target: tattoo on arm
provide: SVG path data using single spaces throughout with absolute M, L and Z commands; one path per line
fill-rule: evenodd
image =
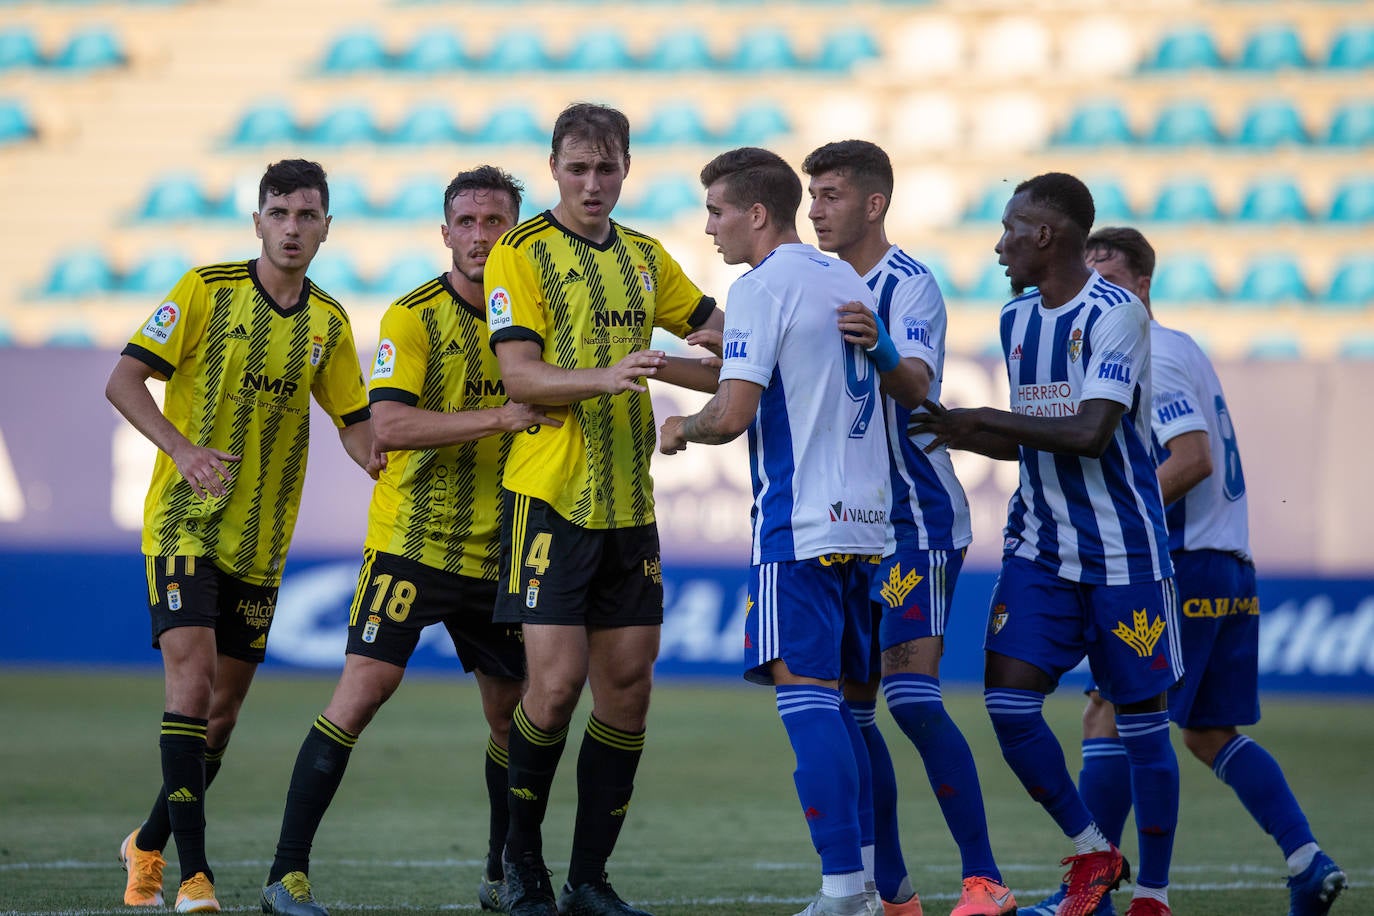
M 723 388 L 697 413 L 685 419 L 681 428 L 683 436 L 686 440 L 705 444 L 721 444 L 732 440 L 739 433 L 722 430 L 720 425 L 726 412 L 729 388 Z

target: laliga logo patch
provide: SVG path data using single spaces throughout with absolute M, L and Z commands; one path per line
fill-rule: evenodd
M 177 305 L 170 301 L 165 301 L 152 315 L 142 330 L 143 335 L 163 344 L 167 342 L 180 317 L 180 311 Z
M 489 296 L 488 303 L 488 317 L 489 331 L 495 331 L 511 326 L 513 321 L 511 298 L 507 290 L 501 286 L 493 290 Z
M 371 377 L 372 379 L 391 378 L 394 372 L 397 355 L 396 347 L 390 339 L 382 339 L 379 344 Z
M 367 622 L 364 626 L 361 638 L 364 643 L 370 644 L 375 643 L 377 636 L 381 619 L 378 615 L 369 615 Z
M 530 579 L 529 581 L 525 599 L 526 606 L 531 609 L 535 608 L 537 604 L 540 585 L 540 580 L 536 579 Z
M 991 629 L 993 634 L 999 634 L 1007 622 L 1009 616 L 1005 604 L 999 604 L 994 606 L 991 621 Z
M 182 601 L 179 583 L 174 582 L 167 584 L 166 591 L 167 604 L 170 611 L 175 612 L 179 611 L 182 606 Z

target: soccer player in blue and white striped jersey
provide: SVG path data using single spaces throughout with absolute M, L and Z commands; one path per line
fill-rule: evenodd
M 972 534 L 967 500 L 946 448 L 925 452 L 930 436 L 912 437 L 907 430 L 911 414 L 927 399 L 939 401 L 947 317 L 940 287 L 927 267 L 887 239 L 885 221 L 895 182 L 888 153 L 869 141 L 847 140 L 824 145 L 807 156 L 802 168 L 809 176 L 810 216 L 820 249 L 833 252 L 857 270 L 876 297 L 877 315 L 893 342 L 896 360 L 882 376 L 883 405 L 887 423 L 895 551 L 877 567 L 870 593 L 875 626 L 874 655 L 867 683 L 845 682 L 844 693 L 868 749 L 873 781 L 875 878 L 886 916 L 908 916 L 922 911 L 910 882 L 898 838 L 896 780 L 892 760 L 876 722 L 876 696 L 881 685 L 891 715 L 917 749 L 947 825 L 961 852 L 963 887 L 952 916 L 997 916 L 1015 911 L 1016 900 L 1003 882 L 992 852 L 978 774 L 968 743 L 944 708 L 938 671 L 954 589 Z M 855 309 L 851 321 L 876 321 L 866 309 Z
M 1015 290 L 1030 290 L 1002 307 L 1000 329 L 1011 389 L 1011 411 L 982 408 L 947 411 L 935 405 L 912 425 L 917 432 L 935 434 L 929 449 L 945 444 L 1020 463 L 1020 485 L 1010 501 L 1001 573 L 993 595 L 986 638 L 985 701 L 1004 756 L 1031 796 L 1040 802 L 1074 844 L 1060 916 L 1088 916 L 1128 871 L 1119 850 L 1102 835 L 1067 771 L 1062 749 L 1042 716 L 1043 699 L 1086 654 L 1102 693 L 1117 704 L 1117 722 L 1130 764 L 1140 850 L 1139 874 L 1128 916 L 1168 915 L 1167 884 L 1178 811 L 1178 766 L 1169 738 L 1166 692 L 1183 674 L 1174 589 L 1161 494 L 1150 449 L 1150 346 L 1148 313 L 1136 296 L 1105 281 L 1084 263 L 1084 245 L 1095 215 L 1091 194 L 1081 180 L 1063 173 L 1046 173 L 1019 184 L 1004 211 L 997 251 Z

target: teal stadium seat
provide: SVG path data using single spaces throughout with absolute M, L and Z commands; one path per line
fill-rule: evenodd
M 285 103 L 273 100 L 257 104 L 242 115 L 230 139 L 230 144 L 239 147 L 256 147 L 294 143 L 303 138 L 294 116 Z
M 965 221 L 984 222 L 1000 222 L 1007 202 L 1011 195 L 1009 186 L 1003 182 L 991 186 L 984 191 L 982 195 L 973 201 L 968 208 L 963 217 Z
M 632 70 L 637 66 L 622 33 L 614 30 L 584 32 L 579 36 L 559 63 L 560 69 L 582 73 L 597 73 Z
M 1178 147 L 1221 144 L 1222 134 L 1216 125 L 1212 111 L 1205 102 L 1192 99 L 1182 99 L 1168 104 L 1159 111 L 1147 140 L 1149 144 L 1157 146 Z
M 33 30 L 26 26 L 11 26 L 0 31 L 0 72 L 28 69 L 38 69 L 44 66 L 43 55 Z
M 30 118 L 22 102 L 14 99 L 0 99 L 0 146 L 22 142 L 34 138 L 38 132 L 36 126 Z
M 361 28 L 341 34 L 332 41 L 327 50 L 320 69 L 323 73 L 333 75 L 347 75 L 383 71 L 390 67 L 390 56 L 379 35 L 370 28 Z
M 1299 342 L 1290 336 L 1262 338 L 1251 343 L 1246 349 L 1245 358 L 1255 360 L 1280 361 L 1296 361 L 1302 358 L 1302 348 Z
M 1362 176 L 1348 179 L 1340 184 L 1335 191 L 1330 208 L 1326 216 L 1327 220 L 1334 223 L 1359 224 L 1374 222 L 1374 176 Z
M 746 32 L 741 36 L 734 52 L 726 62 L 727 68 L 742 73 L 754 73 L 796 70 L 801 68 L 801 63 L 792 46 L 791 40 L 787 32 L 776 28 L 757 28 Z
M 1325 140 L 1327 146 L 1346 147 L 1363 147 L 1374 145 L 1374 101 L 1364 100 L 1353 100 L 1338 106 L 1333 115 Z
M 1066 146 L 1093 147 L 1131 144 L 1135 138 L 1124 111 L 1116 101 L 1108 99 L 1083 103 L 1074 110 L 1068 122 L 1055 138 L 1057 144 Z
M 445 218 L 442 205 L 444 191 L 448 180 L 433 176 L 420 175 L 409 177 L 402 181 L 389 201 L 379 208 L 377 215 L 386 219 L 408 221 L 430 221 L 443 222 Z
M 1237 145 L 1264 150 L 1284 145 L 1301 145 L 1309 143 L 1309 136 L 1298 111 L 1291 101 L 1280 99 L 1271 99 L 1252 104 L 1243 114 L 1241 124 L 1234 139 Z
M 1144 69 L 1154 71 L 1182 71 L 1198 69 L 1214 69 L 1223 67 L 1224 63 L 1210 31 L 1202 26 L 1185 26 L 1165 34 L 1158 43 L 1153 54 L 1146 63 Z
M 104 295 L 114 291 L 117 287 L 116 275 L 103 253 L 93 250 L 79 250 L 63 255 L 53 266 L 41 290 L 43 296 L 51 298 L 69 298 Z
M 537 32 L 521 30 L 511 30 L 497 37 L 488 51 L 477 63 L 477 69 L 497 75 L 549 71 L 555 69 L 554 62 L 545 49 L 542 37 Z
M 409 46 L 394 59 L 391 67 L 398 72 L 417 75 L 427 75 L 457 72 L 469 67 L 470 63 L 459 38 L 452 30 L 437 29 L 424 32 L 416 36 Z
M 203 219 L 218 215 L 219 205 L 204 193 L 197 176 L 186 174 L 175 174 L 162 177 L 155 181 L 149 190 L 138 212 L 138 219 L 146 221 L 187 221 Z
M 1367 254 L 1346 259 L 1339 264 L 1327 289 L 1323 298 L 1323 305 L 1333 308 L 1364 308 L 1374 305 L 1374 258 Z
M 674 73 L 710 70 L 716 66 L 716 61 L 704 33 L 698 29 L 688 29 L 681 31 L 670 31 L 660 36 L 641 61 L 641 66 L 648 71 Z
M 78 348 L 92 348 L 96 346 L 96 342 L 89 329 L 73 326 L 69 326 L 52 331 L 45 339 L 43 343 L 44 347 L 69 349 Z
M 469 139 L 473 142 L 506 145 L 548 145 L 548 130 L 541 124 L 529 108 L 517 103 L 496 108 L 490 112 L 485 122 Z
M 1283 304 L 1307 303 L 1311 297 L 1300 267 L 1296 261 L 1287 255 L 1277 254 L 1256 259 L 1247 267 L 1233 298 L 1238 304 L 1267 307 Z
M 790 134 L 792 129 L 789 119 L 781 107 L 775 103 L 767 101 L 759 101 L 747 105 L 738 111 L 730 126 L 724 132 L 719 141 L 728 146 L 762 146 L 777 138 Z
M 375 122 L 371 109 L 363 102 L 341 102 L 325 112 L 306 134 L 306 141 L 330 147 L 341 147 L 353 145 L 378 143 L 384 136 Z
M 180 251 L 167 250 L 154 252 L 146 256 L 120 279 L 118 285 L 119 292 L 154 297 L 164 295 L 172 289 L 185 273 L 194 266 L 188 257 Z
M 416 104 L 406 111 L 401 120 L 387 135 L 387 142 L 399 146 L 459 145 L 467 138 L 457 123 L 450 106 L 441 101 L 429 101 Z
M 1341 29 L 1334 36 L 1325 61 L 1327 69 L 1350 70 L 1374 68 L 1374 23 L 1364 23 L 1351 25 Z
M 443 272 L 440 259 L 430 255 L 416 252 L 408 252 L 395 257 L 374 281 L 371 288 L 374 292 L 394 298 L 400 296 L 426 282 L 433 279 Z
M 347 219 L 368 219 L 375 215 L 367 188 L 362 180 L 352 175 L 331 176 L 328 179 L 330 195 L 329 209 L 330 215 Z
M 59 52 L 49 62 L 54 69 L 76 72 L 87 72 L 124 66 L 128 61 L 119 39 L 114 32 L 102 26 L 94 26 L 73 33 Z
M 1005 267 L 996 263 L 989 263 L 981 271 L 973 284 L 966 288 L 962 298 L 999 306 L 1011 300 L 1013 296 Z
M 838 29 L 826 35 L 815 57 L 811 62 L 811 69 L 834 73 L 850 73 L 855 67 L 881 56 L 881 51 L 875 38 L 868 29 L 860 26 L 851 26 Z
M 1236 216 L 1242 222 L 1265 224 L 1308 221 L 1310 214 L 1297 185 L 1288 175 L 1256 179 L 1245 190 L 1241 204 Z
M 1100 227 L 1120 223 L 1129 223 L 1135 218 L 1135 214 L 1123 188 L 1115 179 L 1102 178 L 1086 181 L 1092 194 L 1095 207 L 1094 227 Z M 998 189 L 1002 195 L 1006 196 L 1005 189 Z M 1000 208 L 996 219 L 1000 221 Z
M 1181 178 L 1166 183 L 1159 191 L 1151 216 L 1155 221 L 1180 223 L 1217 221 L 1222 217 L 1210 185 L 1204 178 Z
M 328 294 L 337 298 L 342 298 L 367 292 L 368 287 L 347 255 L 328 251 L 327 245 L 311 263 L 308 273 L 308 277 L 314 285 Z M 407 290 L 398 290 L 395 295 L 402 295 Z
M 648 124 L 642 129 L 635 132 L 635 143 L 652 146 L 668 146 L 678 144 L 710 144 L 716 142 L 716 138 L 703 120 L 699 111 L 694 104 L 685 102 L 670 102 L 659 105 L 651 112 Z
M 1365 361 L 1374 360 L 1374 335 L 1356 335 L 1356 336 L 1344 338 L 1339 346 L 1338 353 L 1339 358 L 1346 360 L 1356 360 Z
M 1181 254 L 1161 260 L 1151 281 L 1151 297 L 1153 301 L 1175 304 L 1213 304 L 1223 298 L 1208 261 L 1201 255 Z
M 620 205 L 624 212 L 622 216 L 628 221 L 670 221 L 683 214 L 702 209 L 704 205 L 704 192 L 696 182 L 683 175 L 660 175 L 649 181 L 638 198 Z
M 1298 35 L 1292 26 L 1285 23 L 1273 23 L 1257 29 L 1247 37 L 1236 65 L 1241 69 L 1257 72 L 1270 73 L 1285 69 L 1301 69 L 1310 66 Z

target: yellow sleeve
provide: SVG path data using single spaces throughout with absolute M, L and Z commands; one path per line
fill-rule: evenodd
M 660 244 L 659 249 L 657 288 L 654 324 L 680 337 L 685 336 L 693 327 L 692 321 L 695 317 L 698 322 L 705 319 L 697 314 L 703 307 L 704 293 L 687 276 L 675 259 Z
M 484 284 L 487 301 L 488 333 L 492 342 L 508 338 L 530 339 L 533 333 L 541 343 L 546 337 L 547 317 L 544 297 L 533 266 L 525 256 L 514 247 L 499 243 L 490 253 L 484 272 Z
M 380 340 L 374 360 L 368 386 L 371 400 L 398 400 L 415 407 L 422 395 L 431 347 L 430 337 L 413 309 L 394 305 L 383 314 L 380 327 Z
M 196 352 L 207 327 L 212 306 L 204 280 L 194 270 L 186 272 L 138 332 L 132 336 L 124 352 L 150 365 L 161 379 L 169 378 L 187 358 Z
M 312 392 L 316 400 L 340 428 L 368 419 L 369 415 L 367 394 L 357 360 L 357 349 L 349 322 L 343 321 L 342 329 L 326 357 L 326 361 L 314 377 Z

